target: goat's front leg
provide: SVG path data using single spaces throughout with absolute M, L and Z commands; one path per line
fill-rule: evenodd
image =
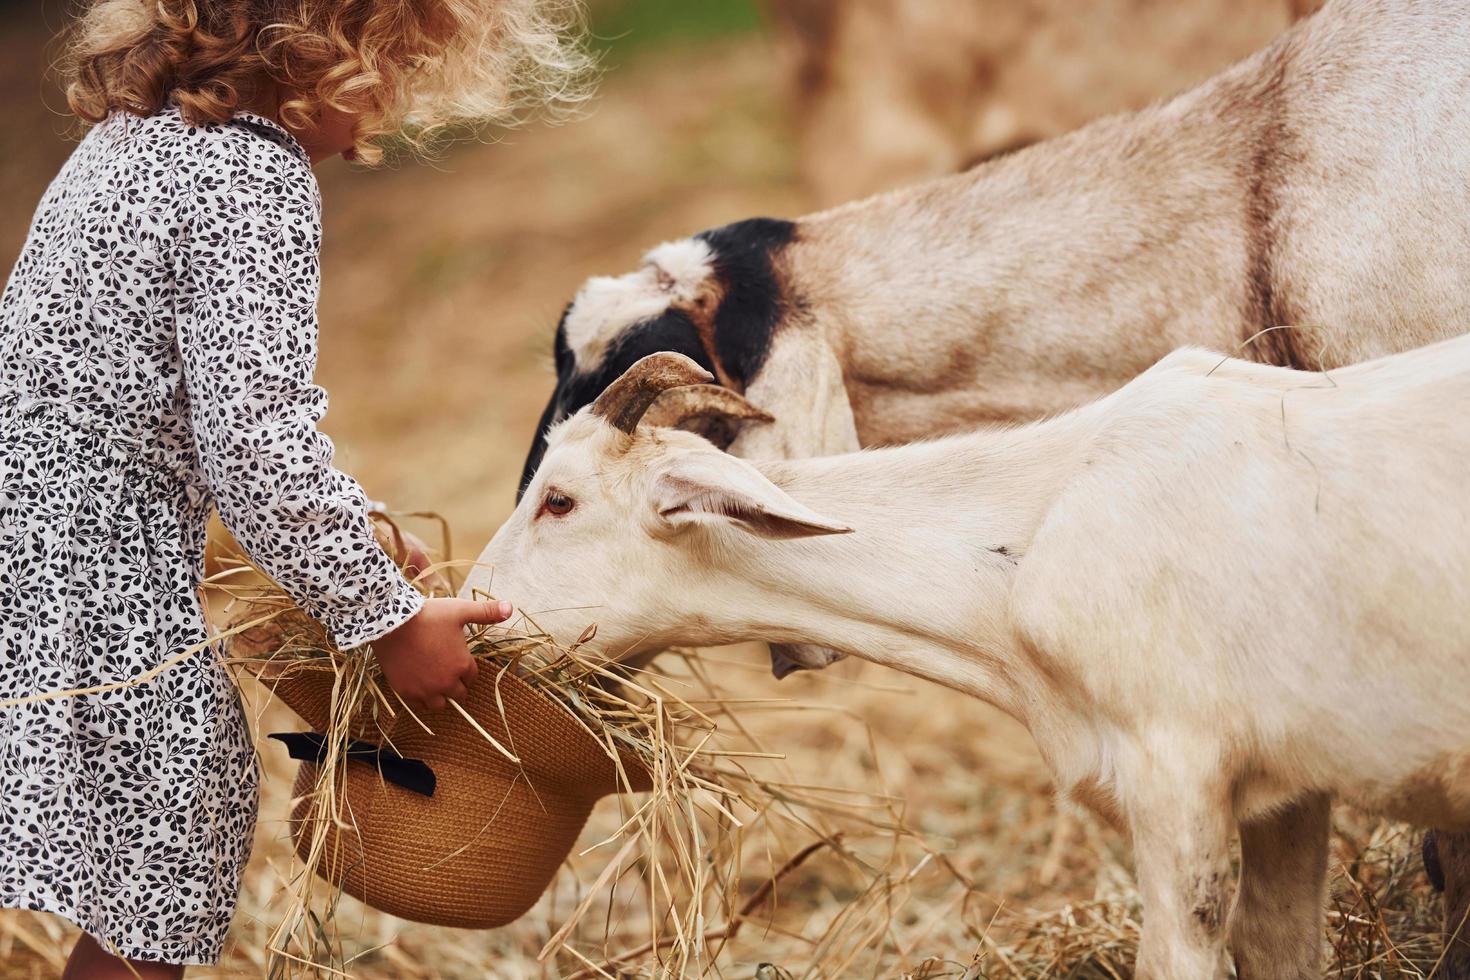
M 1316 980 L 1320 975 L 1330 812 L 1330 799 L 1324 794 L 1313 794 L 1271 815 L 1241 825 L 1241 877 L 1230 919 L 1230 943 L 1240 980 Z
M 1143 903 L 1143 929 L 1136 975 L 1140 980 L 1211 980 L 1224 976 L 1226 923 L 1230 886 L 1229 846 L 1233 825 L 1226 789 L 1215 779 L 1156 762 L 1142 766 L 1124 790 L 1134 845 L 1137 877 Z

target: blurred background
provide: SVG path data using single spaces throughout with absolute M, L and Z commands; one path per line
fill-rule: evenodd
M 397 509 L 439 511 L 453 525 L 455 557 L 472 558 L 511 509 L 520 467 L 551 383 L 550 340 L 560 310 L 588 275 L 628 272 L 654 243 L 757 214 L 794 217 L 813 209 L 950 171 L 1179 90 L 1263 45 L 1312 6 L 1297 0 L 733 0 L 595 0 L 590 11 L 595 45 L 606 53 L 600 96 L 578 121 L 458 142 L 430 160 L 400 159 L 374 171 L 332 160 L 318 169 L 325 207 L 320 381 L 332 394 L 325 428 L 338 444 L 338 463 Z M 1037 976 L 1015 964 L 1039 927 L 1054 939 L 1073 928 L 1085 942 L 1058 941 L 1050 976 L 1118 976 L 1138 923 L 1124 844 L 1111 831 L 1055 812 L 1044 771 L 1026 734 L 986 706 L 923 682 L 854 663 L 776 683 L 768 675 L 763 650 L 733 650 L 711 659 L 754 697 L 793 697 L 834 708 L 762 722 L 793 773 L 896 797 L 945 860 L 920 864 L 903 882 L 904 905 L 850 968 L 867 975 L 960 976 L 979 954 L 986 976 Z M 0 271 L 9 274 L 36 202 L 77 135 L 47 69 L 65 6 L 54 0 L 19 0 L 0 6 Z M 495 933 L 459 933 L 413 926 L 358 909 L 359 976 L 558 976 L 573 967 L 534 960 L 575 889 L 559 885 L 528 919 Z M 853 898 L 851 881 L 817 858 L 787 883 L 775 925 L 748 933 L 721 956 L 725 975 L 750 977 L 764 961 L 801 976 L 820 930 Z M 258 975 L 286 844 L 281 840 L 289 766 L 263 748 L 269 779 L 260 833 L 233 944 L 219 975 Z M 1337 864 L 1355 868 L 1352 888 L 1334 879 L 1338 916 L 1374 914 L 1384 895 L 1362 892 L 1363 867 L 1384 860 L 1386 889 L 1413 873 L 1403 832 L 1347 817 L 1339 830 Z M 0 911 L 0 974 L 50 976 L 75 933 L 56 919 Z M 290 718 L 266 715 L 263 732 L 288 726 Z

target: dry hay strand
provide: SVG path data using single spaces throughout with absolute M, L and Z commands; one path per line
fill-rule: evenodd
M 1324 977 L 1375 980 L 1407 978 L 1434 980 L 1442 948 L 1440 928 L 1441 903 L 1425 879 L 1419 857 L 1419 833 L 1408 826 L 1373 819 L 1347 807 L 1335 813 L 1324 963 Z M 1102 856 L 1089 874 L 1098 881 L 1125 882 L 1127 886 L 1105 897 L 1068 903 L 1054 910 L 1000 907 L 988 924 L 968 968 L 961 972 L 931 972 L 923 976 L 959 976 L 967 980 L 1035 980 L 1123 980 L 1133 975 L 1143 914 L 1128 871 Z
M 1442 902 L 1427 883 L 1420 852 L 1421 833 L 1405 825 L 1375 820 L 1353 811 L 1338 813 L 1334 846 L 1337 853 L 1333 893 L 1329 903 L 1330 976 L 1350 978 L 1431 978 L 1436 975 L 1443 946 L 1441 934 Z

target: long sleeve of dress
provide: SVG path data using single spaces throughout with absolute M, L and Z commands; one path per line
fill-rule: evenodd
M 363 491 L 355 480 L 332 467 L 333 445 L 316 427 L 327 406 L 326 393 L 312 382 L 317 356 L 316 304 L 319 288 L 320 203 L 308 164 L 275 147 L 222 160 L 194 188 L 195 205 L 182 231 L 178 271 L 182 295 L 178 337 L 190 417 L 201 465 L 222 519 L 255 562 L 331 632 L 340 649 L 356 647 L 395 629 L 420 609 L 424 601 L 375 541 Z

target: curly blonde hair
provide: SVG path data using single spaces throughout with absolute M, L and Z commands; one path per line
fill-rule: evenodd
M 116 110 L 148 116 L 173 103 L 195 125 L 226 121 L 238 109 L 258 106 L 262 99 L 279 100 L 278 118 L 294 128 L 310 128 L 327 108 L 353 114 L 356 155 L 372 163 L 381 157 L 377 138 L 403 132 L 418 146 L 457 121 L 487 121 L 511 125 L 536 108 L 564 109 L 586 98 L 593 60 L 581 43 L 581 9 L 578 0 L 94 0 L 74 25 L 65 63 L 68 102 L 76 116 L 95 124 Z

